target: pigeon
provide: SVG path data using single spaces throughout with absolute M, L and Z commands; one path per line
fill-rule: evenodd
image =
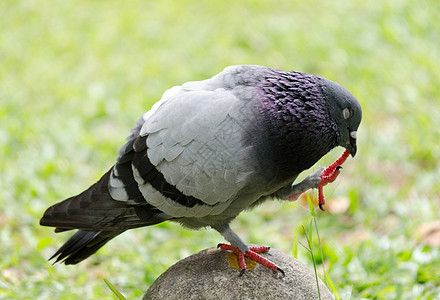
M 85 191 L 48 208 L 40 221 L 40 225 L 55 227 L 55 232 L 78 229 L 50 259 L 69 265 L 79 263 L 94 253 L 111 239 L 129 229 L 152 225 L 167 221 L 177 222 L 186 228 L 197 229 L 209 227 L 219 232 L 230 244 L 220 243 L 218 248 L 237 253 L 241 275 L 246 269 L 244 257 L 248 257 L 277 272 L 283 273 L 282 269 L 257 253 L 269 251 L 268 246 L 248 246 L 228 225 L 243 211 L 251 209 L 270 199 L 294 200 L 303 192 L 326 184 L 322 167 L 295 184 L 298 175 L 311 167 L 334 147 L 341 146 L 354 157 L 357 151 L 356 138 L 362 115 L 360 103 L 350 92 L 337 83 L 319 76 L 295 71 L 285 71 L 254 65 L 228 66 L 210 79 L 188 82 L 167 90 L 158 102 L 138 120 L 119 152 L 116 162 L 102 178 Z

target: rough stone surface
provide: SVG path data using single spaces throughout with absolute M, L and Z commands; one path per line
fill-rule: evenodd
M 231 267 L 227 258 L 227 251 L 210 248 L 197 253 L 178 262 L 161 275 L 151 286 L 143 297 L 144 300 L 155 299 L 207 299 L 224 300 L 235 299 L 302 299 L 306 300 L 319 299 L 314 272 L 296 259 L 273 248 L 263 255 L 282 268 L 286 272 L 284 276 L 258 264 L 254 270 L 248 270 L 243 276 L 239 277 L 239 271 Z M 333 299 L 332 295 L 323 282 L 319 280 L 321 299 Z

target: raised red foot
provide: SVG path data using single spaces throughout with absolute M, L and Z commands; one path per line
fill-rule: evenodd
M 250 246 L 248 252 L 247 250 L 244 254 L 238 247 L 234 247 L 228 244 L 220 243 L 217 247 L 223 250 L 230 251 L 234 252 L 238 256 L 238 260 L 240 271 L 239 277 L 245 273 L 246 269 L 245 257 L 248 257 L 256 262 L 261 264 L 267 267 L 276 272 L 281 272 L 284 276 L 284 271 L 269 260 L 263 257 L 255 252 L 265 253 L 271 248 L 267 246 Z
M 323 171 L 321 175 L 321 181 L 318 185 L 319 201 L 319 205 L 320 209 L 324 211 L 323 206 L 325 204 L 325 200 L 323 191 L 323 187 L 329 183 L 333 182 L 337 177 L 340 173 L 340 169 L 342 169 L 341 165 L 343 164 L 350 154 L 349 150 L 345 150 L 341 157 L 336 160 L 335 162 L 325 169 Z

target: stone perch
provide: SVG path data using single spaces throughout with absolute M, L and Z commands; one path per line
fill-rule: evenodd
M 302 299 L 306 300 L 319 299 L 314 272 L 296 259 L 273 248 L 267 253 L 262 254 L 284 270 L 284 276 L 247 259 L 248 268 L 244 275 L 239 277 L 237 258 L 235 254 L 213 248 L 209 248 L 188 257 L 178 262 L 157 278 L 145 294 L 142 300 L 169 299 L 211 299 L 215 300 L 260 299 Z M 334 298 L 323 282 L 319 278 L 319 287 L 322 300 Z

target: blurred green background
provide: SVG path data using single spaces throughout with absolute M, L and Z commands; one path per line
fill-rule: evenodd
M 440 83 L 440 2 L 400 0 L 370 1 L 317 0 L 255 1 L 12 1 L 4 0 L 0 5 L 0 297 L 10 299 L 80 299 L 114 298 L 102 279 L 107 278 L 129 299 L 139 298 L 160 274 L 180 259 L 224 240 L 213 230 L 190 231 L 170 223 L 131 231 L 121 235 L 88 260 L 76 266 L 52 265 L 46 261 L 70 234 L 54 234 L 52 230 L 38 226 L 39 218 L 49 205 L 82 191 L 95 181 L 113 164 L 118 150 L 136 120 L 158 100 L 166 89 L 187 81 L 206 79 L 232 64 L 257 64 L 285 70 L 295 70 L 317 74 L 338 82 L 348 89 L 360 100 L 365 115 L 358 134 L 358 156 L 348 160 L 338 181 L 326 187 L 327 212 L 317 215 L 324 258 L 317 253 L 319 264 L 323 261 L 342 299 L 440 299 L 440 225 L 438 208 L 440 204 Z M 304 243 L 301 225 L 308 226 L 311 216 L 304 202 L 284 203 L 273 201 L 251 212 L 243 213 L 231 226 L 249 243 L 267 244 L 291 254 L 295 236 Z M 321 166 L 332 163 L 343 151 L 336 148 L 320 162 Z M 310 256 L 300 247 L 300 260 L 312 267 Z

